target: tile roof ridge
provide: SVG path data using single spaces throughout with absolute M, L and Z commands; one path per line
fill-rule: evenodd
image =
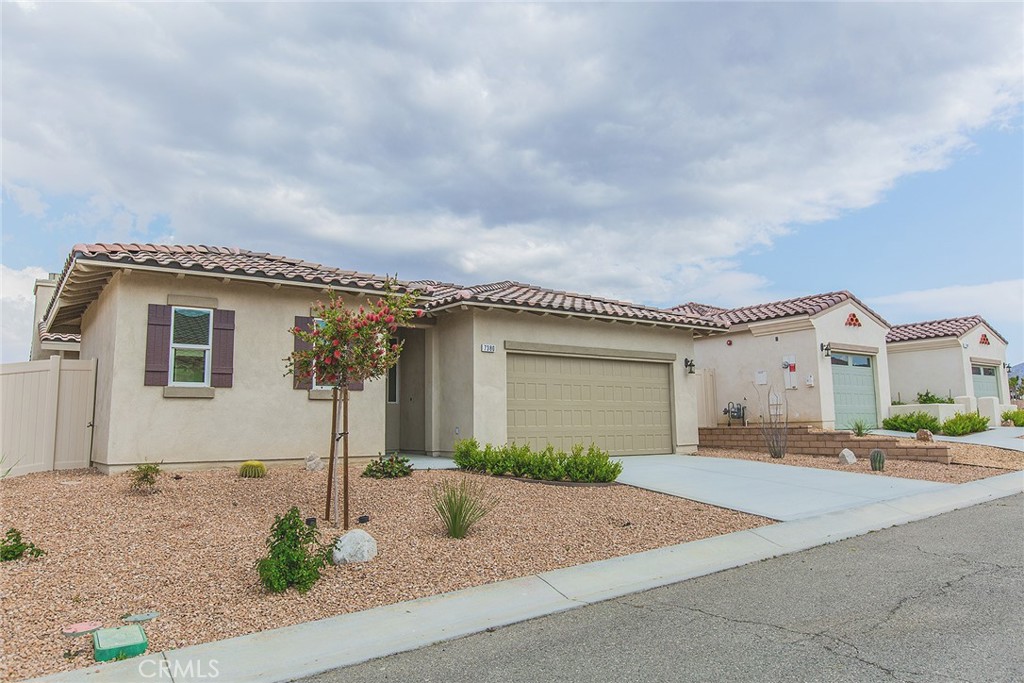
M 983 318 L 979 315 L 974 315 L 962 316 L 947 318 L 896 324 L 892 326 L 892 329 L 911 327 L 916 326 L 935 325 L 945 323 L 964 322 L 974 320 L 981 322 L 985 322 Z

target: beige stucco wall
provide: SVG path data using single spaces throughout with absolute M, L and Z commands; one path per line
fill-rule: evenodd
M 876 348 L 874 369 L 879 421 L 888 415 L 889 377 L 884 341 L 887 328 L 874 320 L 864 309 L 851 302 L 846 302 L 812 317 L 793 317 L 753 325 L 759 336 L 745 326 L 725 335 L 696 339 L 695 350 L 698 366 L 714 369 L 719 422 L 724 424 L 727 418 L 721 412 L 729 401 L 746 404 L 748 421 L 757 422 L 767 409 L 768 389 L 781 393 L 787 404 L 790 423 L 811 425 L 831 429 L 835 424 L 835 404 L 831 362 L 821 351 L 821 343 Z M 796 365 L 795 388 L 784 389 L 783 359 L 793 355 Z M 860 328 L 844 325 L 850 312 L 855 312 L 862 324 Z M 768 385 L 755 385 L 758 370 L 766 371 Z
M 888 347 L 892 399 L 909 404 L 915 403 L 917 394 L 929 391 L 938 396 L 955 396 L 973 395 L 973 387 L 968 388 L 970 367 L 965 370 L 963 349 L 958 340 L 954 339 L 929 340 L 931 346 L 914 346 L 915 342 L 891 343 Z
M 746 404 L 748 421 L 757 422 L 767 409 L 769 389 L 783 395 L 788 404 L 789 421 L 793 423 L 819 424 L 821 420 L 821 373 L 816 360 L 817 338 L 813 328 L 755 337 L 749 330 L 724 335 L 697 339 L 694 343 L 698 367 L 714 369 L 714 379 L 718 400 L 722 405 L 717 406 L 718 421 L 723 424 L 728 420 L 721 412 L 729 402 Z M 782 364 L 783 357 L 794 355 L 797 367 L 797 388 L 783 391 L 784 383 Z M 760 369 L 766 372 L 768 385 L 755 385 L 756 375 Z M 805 380 L 808 374 L 814 374 L 814 386 L 808 387 Z
M 292 388 L 292 376 L 284 376 L 284 359 L 293 349 L 293 337 L 288 331 L 297 315 L 308 315 L 311 302 L 326 295 L 312 288 L 282 287 L 276 290 L 267 285 L 234 281 L 224 284 L 214 278 L 184 277 L 135 271 L 129 276 L 117 275 L 83 320 L 83 358 L 98 358 L 97 429 L 93 458 L 97 464 L 113 468 L 145 461 L 190 465 L 258 459 L 268 461 L 303 458 L 311 451 L 326 457 L 330 436 L 330 400 L 311 400 L 308 392 Z M 167 304 L 167 294 L 217 298 L 217 308 L 235 310 L 233 388 L 216 388 L 213 399 L 164 398 L 163 387 L 144 386 L 148 304 Z M 384 450 L 385 381 L 367 382 L 363 392 L 353 392 L 350 408 L 351 455 L 372 456 Z
M 443 314 L 438 323 L 436 348 L 439 355 L 440 381 L 434 384 L 441 407 L 431 449 L 435 452 L 450 452 L 456 439 L 472 436 L 482 443 L 504 444 L 507 440 L 507 386 L 505 341 L 528 342 L 611 349 L 676 353 L 677 359 L 672 365 L 675 452 L 694 452 L 697 444 L 697 416 L 694 395 L 695 378 L 684 374 L 683 357 L 692 357 L 692 337 L 690 331 L 648 327 L 623 323 L 609 323 L 503 311 L 468 310 Z M 494 344 L 495 353 L 481 352 L 481 344 Z

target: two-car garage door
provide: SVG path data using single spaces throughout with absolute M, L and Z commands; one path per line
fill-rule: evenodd
M 666 363 L 597 358 L 509 353 L 507 357 L 508 442 L 526 443 L 539 450 L 549 445 L 568 451 L 576 443 L 588 445 L 592 442 L 614 455 L 662 454 L 673 452 L 671 423 L 670 364 Z

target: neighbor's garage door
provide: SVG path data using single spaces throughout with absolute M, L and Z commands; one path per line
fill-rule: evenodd
M 509 354 L 507 358 L 507 391 L 508 437 L 510 442 L 527 443 L 538 450 L 550 445 L 568 452 L 576 442 L 588 446 L 592 442 L 614 455 L 672 454 L 670 391 L 670 364 L 663 363 L 557 356 Z
M 877 426 L 876 394 L 873 367 L 873 356 L 850 354 L 832 352 L 832 365 L 836 419 L 836 429 L 849 429 L 855 421 L 860 420 L 873 429 Z
M 994 397 L 999 398 L 997 371 L 995 366 L 972 365 L 972 369 L 973 385 L 975 398 L 988 397 Z

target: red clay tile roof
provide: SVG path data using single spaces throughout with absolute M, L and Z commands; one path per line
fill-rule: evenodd
M 619 318 L 683 326 L 692 326 L 713 330 L 724 330 L 726 325 L 708 318 L 588 295 L 549 289 L 512 281 L 501 281 L 457 289 L 455 285 L 440 283 L 432 298 L 426 305 L 427 310 L 439 310 L 463 304 L 491 305 L 544 310 L 579 315 Z
M 230 275 L 238 277 L 257 277 L 286 282 L 322 284 L 327 286 L 359 291 L 380 291 L 385 287 L 386 277 L 343 270 L 301 260 L 234 248 L 199 245 L 117 244 L 78 244 L 73 247 L 60 277 L 55 295 L 51 300 L 43 319 L 49 322 L 51 310 L 63 289 L 68 286 L 98 295 L 113 274 L 108 270 L 85 272 L 76 278 L 72 272 L 75 262 L 110 263 L 125 266 L 156 267 L 185 271 Z M 81 315 L 93 299 L 87 296 L 79 304 L 60 310 L 62 322 L 67 322 Z
M 77 333 L 69 333 L 49 332 L 45 331 L 44 322 L 40 322 L 38 325 L 40 342 L 61 342 L 80 343 L 81 339 L 81 335 Z
M 727 311 L 727 309 L 705 304 L 694 302 L 689 302 L 672 308 L 668 310 L 688 315 L 711 318 Z
M 979 315 L 920 322 L 897 325 L 891 328 L 886 337 L 886 342 L 891 343 L 927 339 L 947 337 L 960 337 L 978 325 L 984 324 L 998 337 L 1006 344 L 1005 339 Z
M 696 313 L 706 309 L 707 315 L 715 320 L 732 324 L 738 324 L 770 320 L 800 315 L 813 315 L 847 301 L 853 301 L 870 313 L 885 326 L 890 326 L 885 320 L 848 291 L 838 291 L 731 309 L 722 309 L 692 302 L 668 309 L 672 311 Z
M 158 267 L 186 272 L 209 273 L 238 277 L 253 277 L 296 283 L 313 283 L 330 287 L 367 291 L 382 290 L 387 282 L 384 277 L 333 268 L 300 260 L 234 248 L 193 245 L 117 244 L 79 244 L 73 248 L 58 282 L 57 289 L 43 319 L 51 327 L 76 321 L 107 284 L 113 272 L 106 264 L 125 266 Z M 421 279 L 415 282 L 398 282 L 400 289 L 419 289 L 426 311 L 438 310 L 458 304 L 489 305 L 544 310 L 566 314 L 644 321 L 663 325 L 696 327 L 707 330 L 724 330 L 728 325 L 699 315 L 673 312 L 631 303 L 554 290 L 508 281 L 466 287 L 461 285 Z M 57 300 L 69 292 L 73 292 L 58 311 L 52 311 Z

